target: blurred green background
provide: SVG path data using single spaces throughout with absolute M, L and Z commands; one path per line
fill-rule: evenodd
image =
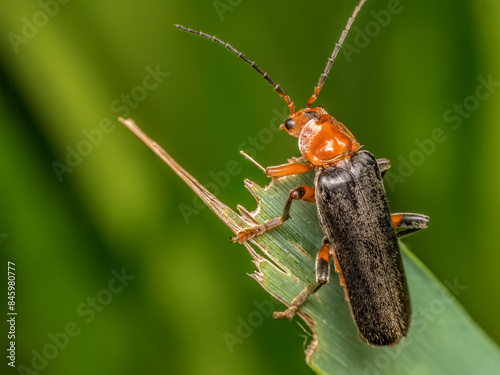
M 273 300 L 248 276 L 255 268 L 243 247 L 229 242 L 230 231 L 208 210 L 193 202 L 194 195 L 173 172 L 115 120 L 119 115 L 131 117 L 202 183 L 210 183 L 218 197 L 232 207 L 239 203 L 254 210 L 255 204 L 242 185 L 244 177 L 266 185 L 266 177 L 237 153 L 242 147 L 265 166 L 279 164 L 298 153 L 295 138 L 270 130 L 286 119 L 285 103 L 259 75 L 222 47 L 175 29 L 176 23 L 216 35 L 257 62 L 292 98 L 299 109 L 304 106 L 356 2 L 352 1 L 260 1 L 238 0 L 202 1 L 20 1 L 3 0 L 0 5 L 0 166 L 0 217 L 1 291 L 6 294 L 6 260 L 15 261 L 17 282 L 17 363 L 45 374 L 245 374 L 311 374 L 304 361 L 304 333 L 297 322 L 275 322 L 255 306 Z M 500 181 L 498 143 L 500 139 L 500 26 L 497 21 L 500 5 L 497 1 L 368 1 L 359 15 L 317 102 L 348 127 L 367 150 L 392 160 L 391 184 L 387 189 L 392 211 L 427 213 L 432 219 L 430 228 L 405 241 L 439 279 L 466 286 L 457 298 L 493 340 L 500 341 L 498 268 L 500 253 L 497 243 Z M 427 142 L 439 127 L 445 142 Z M 4 354 L 7 342 L 3 322 L 0 345 Z M 241 324 L 251 317 L 254 327 L 242 332 Z M 130 277 L 121 284 L 112 280 L 124 272 Z M 427 145 L 425 155 L 417 145 Z

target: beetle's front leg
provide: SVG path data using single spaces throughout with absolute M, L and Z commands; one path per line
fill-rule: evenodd
M 290 219 L 290 211 L 293 200 L 303 200 L 309 202 L 315 202 L 314 191 L 310 186 L 302 185 L 290 191 L 288 199 L 283 210 L 282 216 L 265 222 L 264 224 L 255 226 L 238 232 L 237 236 L 231 238 L 231 242 L 237 242 L 242 243 L 254 237 L 262 234 L 266 231 L 273 229 L 283 224 L 286 220 Z
M 286 310 L 282 312 L 273 312 L 273 318 L 284 320 L 293 318 L 298 310 L 311 294 L 315 293 L 323 285 L 329 282 L 330 266 L 329 262 L 333 255 L 334 254 L 332 245 L 326 237 L 323 240 L 323 244 L 318 253 L 316 259 L 316 283 L 311 283 L 292 301 L 292 305 Z
M 269 177 L 281 177 L 299 174 L 304 173 L 312 169 L 314 169 L 314 165 L 309 163 L 293 162 L 277 166 L 273 166 L 266 168 L 266 175 Z

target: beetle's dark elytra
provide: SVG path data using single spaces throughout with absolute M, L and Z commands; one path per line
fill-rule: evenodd
M 408 333 L 411 315 L 410 301 L 400 252 L 378 164 L 374 156 L 366 151 L 359 151 L 350 158 L 346 158 L 334 168 L 325 169 L 317 174 L 315 182 L 315 191 L 320 221 L 324 232 L 332 244 L 345 282 L 352 314 L 362 339 L 373 345 L 393 345 Z

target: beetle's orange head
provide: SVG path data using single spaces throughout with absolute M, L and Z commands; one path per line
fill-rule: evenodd
M 293 113 L 279 128 L 284 129 L 291 135 L 299 139 L 299 147 L 302 154 L 308 161 L 315 165 L 332 165 L 336 162 L 342 159 L 350 156 L 360 148 L 359 143 L 345 126 L 327 113 L 323 107 L 318 106 L 314 108 L 307 108 Z
M 314 108 L 308 108 L 300 110 L 294 113 L 289 117 L 285 121 L 285 122 L 278 127 L 282 130 L 286 130 L 289 134 L 297 138 L 299 138 L 301 132 L 303 128 L 308 122 L 312 120 L 316 120 L 322 115 L 328 115 L 326 111 L 323 107 L 316 107 Z

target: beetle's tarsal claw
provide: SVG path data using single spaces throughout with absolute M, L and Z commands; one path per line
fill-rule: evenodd
M 282 312 L 274 312 L 273 315 L 273 319 L 282 320 L 291 320 L 295 315 L 298 309 L 298 307 L 297 306 L 293 306 Z
M 261 235 L 266 231 L 273 229 L 279 226 L 284 223 L 284 219 L 280 217 L 266 221 L 263 225 L 258 225 L 251 228 L 247 228 L 242 230 L 238 232 L 236 237 L 232 237 L 230 241 L 235 242 L 242 243 L 253 238 L 253 237 Z
M 262 226 L 258 226 L 251 228 L 244 229 L 239 232 L 238 232 L 236 237 L 232 237 L 231 240 L 233 242 L 237 242 L 241 244 L 246 241 L 251 239 L 255 236 L 261 235 L 261 234 L 265 232 L 266 228 L 264 225 L 260 225 Z
M 273 312 L 273 319 L 285 320 L 289 320 L 293 318 L 299 309 L 304 303 L 307 299 L 309 295 L 313 293 L 313 291 L 317 289 L 317 284 L 310 283 L 307 287 L 300 292 L 298 296 L 294 298 L 292 302 L 292 306 L 286 310 L 282 312 Z

